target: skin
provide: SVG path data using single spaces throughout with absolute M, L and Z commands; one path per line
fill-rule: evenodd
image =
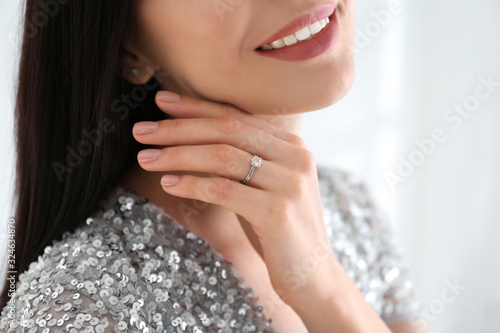
M 299 62 L 280 61 L 258 55 L 254 50 L 262 41 L 298 15 L 309 12 L 327 1 L 253 1 L 227 2 L 230 9 L 225 11 L 217 10 L 212 1 L 204 2 L 192 0 L 137 0 L 138 28 L 135 35 L 123 43 L 127 52 L 123 60 L 123 76 L 133 84 L 144 84 L 155 74 L 163 90 L 179 94 L 159 92 L 156 99 L 158 107 L 176 119 L 135 124 L 133 134 L 137 141 L 157 147 L 139 152 L 137 166 L 131 169 L 121 183 L 164 209 L 178 222 L 207 241 L 231 263 L 259 295 L 272 295 L 263 300 L 265 312 L 271 315 L 278 331 L 297 332 L 330 332 L 334 329 L 343 332 L 389 332 L 388 328 L 365 300 L 334 256 L 326 234 L 314 158 L 298 134 L 303 113 L 332 105 L 346 94 L 353 82 L 354 2 L 349 0 L 335 2 L 341 36 L 334 48 L 315 58 Z M 259 155 L 265 161 L 245 186 L 239 182 L 246 177 L 253 154 Z M 414 325 L 404 323 L 393 327 L 395 332 L 417 332 Z M 294 271 L 312 260 L 319 264 L 298 274 Z M 132 75 L 131 68 L 139 68 L 139 76 Z M 162 181 L 167 178 L 177 183 L 168 185 Z M 161 100 L 168 95 L 171 101 Z

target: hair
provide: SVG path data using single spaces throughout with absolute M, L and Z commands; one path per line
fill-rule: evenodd
M 161 81 L 154 77 L 144 85 L 132 85 L 122 77 L 123 42 L 132 36 L 136 28 L 134 0 L 113 0 L 99 1 L 77 0 L 25 0 L 23 7 L 23 25 L 21 54 L 16 85 L 15 129 L 17 160 L 14 198 L 15 208 L 15 268 L 9 267 L 9 271 L 17 271 L 16 280 L 42 252 L 44 248 L 63 236 L 65 232 L 73 230 L 98 208 L 98 204 L 118 183 L 135 160 L 137 152 L 145 147 L 137 142 L 132 135 L 133 123 L 144 120 L 158 120 L 168 118 L 155 104 L 154 97 Z M 0 308 L 4 307 L 11 296 L 10 281 L 5 282 L 0 301 Z

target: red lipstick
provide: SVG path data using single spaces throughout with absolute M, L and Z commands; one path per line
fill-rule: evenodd
M 311 13 L 300 16 L 287 24 L 282 28 L 257 46 L 255 51 L 260 55 L 286 61 L 300 61 L 309 59 L 320 55 L 331 49 L 337 43 L 339 32 L 338 22 L 335 13 L 335 5 L 331 2 L 318 7 Z M 304 41 L 300 41 L 295 44 L 278 49 L 266 50 L 258 49 L 263 45 L 267 44 L 290 35 L 328 16 L 331 21 L 323 29 L 312 38 Z

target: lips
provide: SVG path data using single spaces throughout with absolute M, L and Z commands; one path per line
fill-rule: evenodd
M 268 50 L 281 48 L 293 45 L 297 43 L 311 39 L 317 35 L 321 31 L 330 23 L 329 18 L 327 17 L 308 26 L 282 39 L 279 39 L 268 44 L 261 46 L 260 50 Z
M 340 33 L 338 18 L 338 13 L 333 4 L 326 4 L 318 7 L 311 13 L 299 17 L 286 25 L 277 32 L 264 41 L 254 50 L 258 55 L 280 61 L 303 61 L 318 57 L 323 54 L 333 49 L 339 39 Z M 328 23 L 322 27 L 320 31 L 308 38 L 301 40 L 301 34 L 300 30 L 312 25 L 310 24 L 320 21 L 325 22 L 326 17 Z
M 302 15 L 293 20 L 265 40 L 256 47 L 257 50 L 264 45 L 269 44 L 272 42 L 286 37 L 297 32 L 302 29 L 322 19 L 329 17 L 334 13 L 336 5 L 332 3 L 328 3 L 319 6 L 313 11 L 310 13 Z

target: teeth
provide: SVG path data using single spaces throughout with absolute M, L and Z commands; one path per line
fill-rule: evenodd
M 328 17 L 316 22 L 290 35 L 272 42 L 268 44 L 261 46 L 260 49 L 265 50 L 277 49 L 281 48 L 295 44 L 299 42 L 308 40 L 314 37 L 318 33 L 330 22 Z
M 295 44 L 298 41 L 295 35 L 293 34 L 283 38 L 284 43 L 288 46 Z
M 311 32 L 311 34 L 315 34 L 322 30 L 321 25 L 319 21 L 309 26 L 308 27 L 308 28 Z
M 308 28 L 309 27 L 304 27 L 304 28 L 296 32 L 295 31 L 295 35 L 299 41 L 301 41 L 305 40 L 310 37 L 312 33 L 311 32 Z
M 280 40 L 277 40 L 271 43 L 272 44 L 267 44 L 267 46 L 271 46 L 273 48 L 281 48 L 286 46 L 286 45 L 283 39 L 278 39 Z

